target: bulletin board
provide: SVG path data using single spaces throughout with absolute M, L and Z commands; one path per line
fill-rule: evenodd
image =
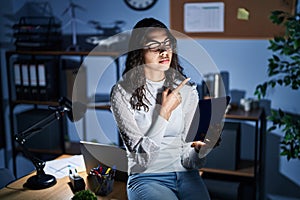
M 267 39 L 272 38 L 276 35 L 284 35 L 284 28 L 272 23 L 269 18 L 271 11 L 278 10 L 282 10 L 291 13 L 295 13 L 296 4 L 296 0 L 215 0 L 217 1 L 209 0 L 170 0 L 170 28 L 193 38 L 230 38 L 234 39 L 238 38 L 251 39 Z M 224 7 L 224 13 L 223 30 L 218 32 L 214 31 L 205 31 L 195 32 L 190 30 L 186 31 L 185 19 L 186 15 L 184 12 L 184 7 L 195 3 L 199 4 L 208 3 L 223 3 Z M 246 11 L 248 16 L 240 19 L 240 11 Z

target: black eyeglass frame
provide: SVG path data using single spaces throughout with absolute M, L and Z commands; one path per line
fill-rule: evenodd
M 155 40 L 150 40 L 146 43 L 151 43 L 142 47 L 146 50 L 148 50 L 152 52 L 159 52 L 163 50 L 168 51 L 172 51 L 174 50 L 174 46 L 173 42 L 171 38 L 168 38 L 162 42 L 159 42 Z

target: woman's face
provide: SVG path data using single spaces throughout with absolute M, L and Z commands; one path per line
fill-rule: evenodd
M 172 57 L 172 43 L 165 30 L 161 29 L 157 29 L 159 30 L 154 30 L 149 33 L 147 39 L 146 43 L 144 45 L 144 52 L 145 68 L 145 72 L 147 76 L 147 73 L 160 72 L 160 73 L 164 72 L 170 68 L 170 65 Z

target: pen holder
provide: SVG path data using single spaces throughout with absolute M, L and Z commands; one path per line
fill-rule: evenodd
M 96 174 L 89 174 L 87 178 L 88 180 L 88 188 L 92 191 L 97 195 L 105 196 L 112 192 L 113 189 L 114 179 L 110 174 L 102 174 L 104 175 Z

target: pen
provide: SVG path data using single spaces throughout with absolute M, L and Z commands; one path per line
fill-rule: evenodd
M 109 173 L 111 169 L 112 168 L 108 168 L 105 174 L 109 174 Z
M 61 167 L 61 168 L 56 170 L 55 173 L 59 172 L 68 167 L 70 167 L 70 165 L 68 165 Z

